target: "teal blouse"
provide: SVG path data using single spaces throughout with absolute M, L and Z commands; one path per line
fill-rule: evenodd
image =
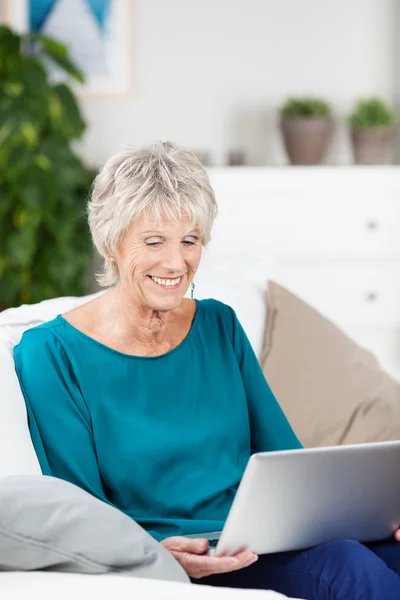
M 220 302 L 211 299 L 197 302 L 195 317 L 187 337 L 174 349 L 160 356 L 143 357 L 124 354 L 108 347 L 82 333 L 60 316 L 45 324 L 27 331 L 14 353 L 17 372 L 27 407 L 31 436 L 43 473 L 72 482 L 98 498 L 110 503 L 134 519 L 159 540 L 174 535 L 192 534 L 222 529 L 250 455 L 255 452 L 300 448 L 300 444 L 267 383 L 249 342 L 233 310 Z

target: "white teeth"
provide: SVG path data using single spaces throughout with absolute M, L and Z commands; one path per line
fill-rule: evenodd
M 180 281 L 181 278 L 180 277 L 175 279 L 163 279 L 156 277 L 151 276 L 152 280 L 156 282 L 157 284 L 169 287 L 169 286 L 173 286 L 177 285 Z

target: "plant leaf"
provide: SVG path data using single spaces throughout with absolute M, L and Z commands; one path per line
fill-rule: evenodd
M 20 60 L 21 54 L 21 37 L 15 33 L 8 27 L 0 25 L 0 73 L 11 70 L 14 64 Z
M 53 87 L 53 94 L 56 98 L 59 104 L 58 110 L 53 113 L 58 116 L 56 122 L 53 121 L 53 125 L 59 129 L 67 138 L 80 138 L 85 129 L 85 123 L 83 119 L 78 105 L 73 94 L 67 85 L 63 84 L 59 84 Z M 61 106 L 61 115 L 59 110 Z
M 54 39 L 40 34 L 31 34 L 30 36 L 33 41 L 39 43 L 42 52 L 46 55 L 66 73 L 81 83 L 84 83 L 84 75 L 78 68 L 70 58 L 67 47 Z
M 358 101 L 348 119 L 350 126 L 354 129 L 369 129 L 373 128 L 382 129 L 394 127 L 397 121 L 397 116 L 395 111 L 389 103 L 378 97 L 370 97 Z
M 87 193 L 94 176 L 84 165 L 72 147 L 72 139 L 81 137 L 85 126 L 79 107 L 71 90 L 66 84 L 54 85 L 49 81 L 47 66 L 50 59 L 62 67 L 67 74 L 81 78 L 63 45 L 42 36 L 21 36 L 4 27 L 0 28 L 0 306 L 15 306 L 25 302 L 36 302 L 54 296 L 84 294 L 87 277 L 87 266 L 92 254 L 91 240 L 85 213 Z

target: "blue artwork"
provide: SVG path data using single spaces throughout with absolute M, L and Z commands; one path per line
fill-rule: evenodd
M 49 16 L 59 0 L 30 0 L 29 5 L 29 20 L 30 30 L 33 31 L 39 32 L 41 31 L 46 20 Z M 109 14 L 110 6 L 110 0 L 84 0 L 87 4 L 93 15 L 96 19 L 100 29 L 104 32 L 107 18 Z
M 22 0 L 26 2 L 27 25 L 29 30 L 53 38 L 66 46 L 73 61 L 85 76 L 85 85 L 81 89 L 82 93 L 111 93 L 125 90 L 127 85 L 128 56 L 127 51 L 130 0 Z M 49 67 L 53 79 L 57 80 L 65 77 L 57 67 L 52 64 Z
M 31 0 L 29 6 L 29 30 L 36 32 L 40 32 L 43 23 L 53 7 L 55 0 Z
M 29 18 L 30 30 L 52 37 L 68 47 L 71 58 L 84 74 L 87 81 L 91 78 L 108 76 L 112 73 L 113 34 L 111 23 L 112 0 L 29 0 Z M 58 76 L 57 69 L 53 68 L 54 78 Z

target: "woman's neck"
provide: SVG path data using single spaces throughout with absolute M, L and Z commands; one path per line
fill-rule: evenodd
M 127 294 L 117 286 L 109 291 L 109 298 L 106 298 L 108 306 L 108 315 L 112 314 L 112 318 L 109 322 L 113 323 L 114 334 L 122 337 L 125 343 L 132 341 L 144 346 L 158 346 L 167 340 L 171 322 L 175 319 L 171 311 L 157 311 L 137 303 Z

